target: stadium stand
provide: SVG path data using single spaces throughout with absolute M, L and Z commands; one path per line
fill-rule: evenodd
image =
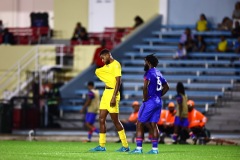
M 196 108 L 202 112 L 209 115 L 215 112 L 216 108 L 223 100 L 226 95 L 232 97 L 228 93 L 232 91 L 236 83 L 240 81 L 239 54 L 229 52 L 227 53 L 219 53 L 214 50 L 221 35 L 225 35 L 231 44 L 234 40 L 230 37 L 231 33 L 229 32 L 216 31 L 198 32 L 193 31 L 194 35 L 202 35 L 206 36 L 206 42 L 209 44 L 208 51 L 203 53 L 193 52 L 188 54 L 187 59 L 181 60 L 174 60 L 173 57 L 177 48 L 177 44 L 182 31 L 187 26 L 177 26 L 171 25 L 165 26 L 151 27 L 151 21 L 133 35 L 131 40 L 131 34 L 129 41 L 125 42 L 114 50 L 113 50 L 114 57 L 119 56 L 117 58 L 122 64 L 123 97 L 120 103 L 120 116 L 127 116 L 132 111 L 131 106 L 132 101 L 136 100 L 141 101 L 142 97 L 143 76 L 144 72 L 143 67 L 144 62 L 143 58 L 147 55 L 153 53 L 159 58 L 159 63 L 158 67 L 168 81 L 170 88 L 169 92 L 163 97 L 164 106 L 170 101 L 174 100 L 176 93 L 175 89 L 177 81 L 182 81 L 186 88 L 186 92 L 189 98 L 195 100 Z M 81 107 L 87 91 L 85 88 L 87 82 L 86 77 L 91 77 L 91 80 L 95 81 L 95 85 L 102 92 L 104 87 L 103 83 L 99 82 L 95 75 L 88 72 L 94 73 L 94 68 L 89 68 L 86 72 L 73 80 L 69 83 L 75 83 L 75 88 L 70 86 L 71 90 L 71 94 L 68 89 L 68 91 L 64 93 L 65 89 L 69 86 L 65 85 L 61 92 L 66 95 L 71 95 L 73 98 L 63 102 L 60 106 L 61 113 L 63 113 L 63 119 L 69 117 L 68 114 L 74 115 L 71 111 L 78 111 Z M 76 87 L 76 82 L 82 78 L 84 85 Z M 148 29 L 148 33 L 143 32 Z M 141 38 L 136 38 L 137 36 L 141 36 Z M 123 51 L 120 56 L 121 51 Z
M 51 32 L 49 27 L 31 27 L 27 28 L 7 28 L 10 30 L 8 31 L 14 34 L 16 44 L 26 45 L 31 44 L 38 44 L 42 42 L 43 37 L 47 37 L 50 38 L 50 36 Z

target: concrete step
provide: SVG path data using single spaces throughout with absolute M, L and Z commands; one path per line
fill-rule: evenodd
M 223 122 L 227 122 L 232 123 L 230 122 L 234 123 L 237 122 L 235 123 L 240 123 L 240 116 L 238 115 L 229 117 L 223 116 L 219 116 L 209 117 L 208 120 L 209 123 Z
M 224 100 L 222 104 L 223 105 L 225 105 L 222 107 L 233 107 L 231 106 L 238 107 L 239 106 L 240 108 L 239 102 L 240 104 L 240 99 L 239 97 L 239 101 L 229 100 L 224 101 L 226 100 Z
M 231 132 L 240 132 L 240 128 L 239 125 L 229 125 L 219 124 L 211 125 L 207 124 L 206 127 L 208 129 L 211 131 L 216 131 Z
M 78 112 L 65 112 L 63 113 L 63 117 L 60 118 L 62 119 L 69 120 L 73 119 L 71 120 L 80 120 L 84 118 L 85 116 L 85 115 Z M 127 118 L 128 120 L 129 115 L 130 114 L 119 114 L 119 119 L 125 119 Z M 109 114 L 107 117 L 107 120 L 111 120 L 111 118 Z M 99 114 L 98 116 L 97 114 L 97 120 L 98 118 Z

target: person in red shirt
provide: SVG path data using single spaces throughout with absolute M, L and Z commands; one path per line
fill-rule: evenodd
M 197 141 L 200 137 L 206 137 L 206 135 L 204 131 L 204 128 L 207 121 L 207 118 L 200 112 L 194 108 L 195 104 L 193 100 L 188 100 L 187 104 L 188 106 L 188 117 L 190 133 L 189 134 L 192 139 L 193 139 L 195 145 Z
M 92 64 L 93 66 L 94 64 L 98 67 L 97 68 L 103 67 L 105 65 L 102 61 L 102 58 L 101 60 L 99 53 L 100 55 L 100 53 L 103 49 L 107 49 L 105 48 L 106 46 L 106 41 L 104 40 L 101 41 L 101 46 L 97 48 L 96 48 L 93 59 Z
M 160 139 L 159 143 L 165 144 L 164 140 L 165 136 L 171 136 L 169 135 L 173 134 L 174 130 L 174 124 L 176 111 L 175 108 L 175 104 L 172 102 L 171 101 L 168 105 L 168 110 L 163 110 L 162 109 L 161 114 L 158 124 L 157 122 L 158 126 L 158 127 L 160 131 Z

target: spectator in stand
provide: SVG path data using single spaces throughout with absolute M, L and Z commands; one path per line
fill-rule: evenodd
M 159 143 L 163 144 L 165 143 L 164 140 L 167 135 L 169 138 L 172 133 L 173 135 L 174 127 L 174 123 L 176 111 L 175 108 L 175 104 L 173 102 L 169 102 L 168 106 L 168 110 L 163 110 L 161 111 L 161 115 L 158 123 L 158 127 L 160 132 L 160 138 Z
M 0 20 L 0 36 L 4 30 L 4 28 L 2 20 Z
M 88 35 L 86 29 L 82 26 L 80 22 L 79 21 L 76 25 L 75 29 L 74 30 L 73 37 L 72 35 L 72 40 L 88 40 Z
M 181 43 L 178 44 L 178 50 L 177 48 L 176 55 L 172 58 L 177 59 L 185 59 L 187 55 L 186 49 L 185 48 L 183 44 Z
M 216 51 L 219 52 L 226 52 L 228 49 L 228 43 L 224 36 L 221 36 L 221 40 L 218 44 Z
M 194 37 L 192 33 L 191 32 L 190 28 L 186 28 L 184 33 L 182 34 L 180 39 L 180 43 L 184 44 L 185 48 L 187 52 L 191 52 L 193 49 L 195 44 L 194 39 Z
M 196 26 L 196 30 L 200 32 L 203 32 L 208 30 L 208 24 L 205 14 L 201 14 L 200 17 L 200 18 L 197 22 Z
M 218 30 L 227 31 L 231 31 L 232 29 L 233 22 L 232 21 L 229 17 L 224 17 L 222 21 L 222 23 L 218 24 Z
M 97 67 L 98 68 L 102 67 L 106 64 L 103 63 L 101 58 L 100 57 L 100 53 L 104 48 L 105 50 L 106 45 L 106 41 L 103 39 L 101 42 L 101 46 L 96 49 L 94 55 L 92 63 L 92 66 L 94 63 Z
M 234 26 L 232 27 L 235 28 L 235 23 L 236 21 L 240 22 L 240 2 L 236 2 L 235 7 L 235 8 L 232 14 L 233 22 Z
M 195 46 L 194 50 L 197 52 L 205 52 L 206 50 L 206 43 L 203 36 L 199 35 L 198 35 Z
M 240 25 L 239 21 L 236 21 L 235 23 L 235 27 L 236 28 L 232 29 L 231 33 L 232 31 L 232 37 L 236 38 L 240 36 Z
M 136 16 L 134 19 L 135 23 L 133 27 L 133 29 L 135 29 L 139 26 L 144 23 L 144 21 L 140 16 Z
M 240 35 L 237 40 L 237 41 L 234 42 L 233 49 L 235 53 L 240 53 Z
M 203 138 L 202 139 L 206 137 L 206 135 L 204 131 L 204 128 L 207 121 L 207 118 L 200 112 L 194 108 L 195 106 L 195 104 L 193 100 L 188 100 L 187 104 L 188 106 L 188 117 L 190 133 L 189 134 L 192 138 L 194 142 L 195 145 L 197 141 L 197 140 L 201 138 Z
M 6 44 L 11 44 L 11 45 L 15 44 L 14 35 L 10 32 L 9 32 L 7 28 L 5 28 L 2 35 L 2 40 L 3 42 L 1 43 Z
M 79 38 L 81 40 L 85 41 L 89 40 L 87 30 L 84 28 L 83 28 L 80 33 Z

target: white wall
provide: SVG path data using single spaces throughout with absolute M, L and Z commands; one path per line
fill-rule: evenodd
M 52 29 L 53 27 L 53 0 L 0 0 L 0 19 L 2 20 L 5 27 L 29 27 L 30 25 L 30 13 L 33 12 L 48 12 L 49 16 L 49 23 Z
M 232 13 L 234 9 L 235 3 L 239 0 L 169 0 L 169 9 L 168 24 L 195 24 L 198 19 L 199 19 L 199 14 L 204 13 L 208 19 L 209 20 L 215 24 L 220 23 L 225 16 L 229 16 L 230 18 L 232 17 Z
M 168 9 L 169 9 L 168 5 L 169 3 L 168 2 L 170 1 L 166 0 L 159 0 L 159 15 L 160 13 L 163 17 L 162 24 L 168 24 Z
M 115 7 L 115 0 L 89 0 L 89 10 L 88 23 L 89 21 L 88 30 L 90 32 L 103 32 L 105 27 L 107 26 L 110 27 L 114 27 Z

